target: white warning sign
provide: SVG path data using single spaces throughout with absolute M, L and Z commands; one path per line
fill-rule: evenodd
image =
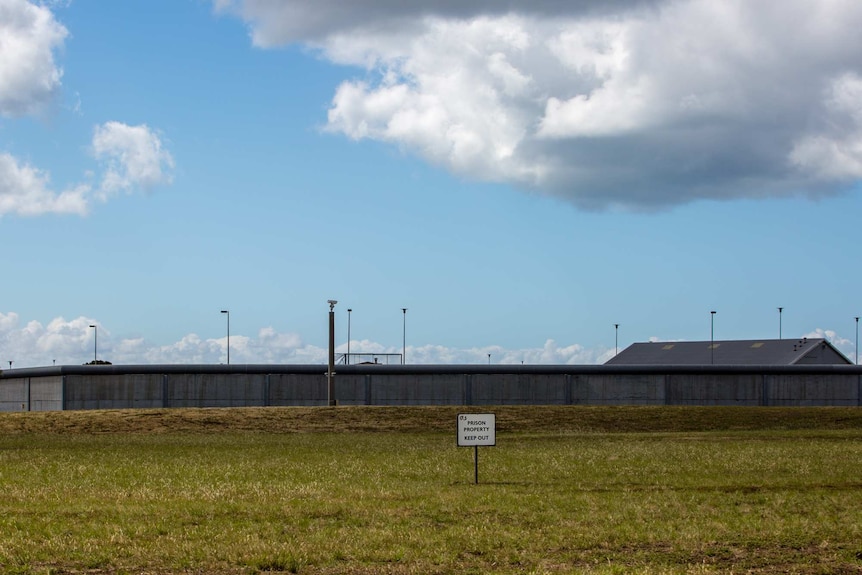
M 495 414 L 458 414 L 457 425 L 457 442 L 458 446 L 496 446 L 496 431 Z

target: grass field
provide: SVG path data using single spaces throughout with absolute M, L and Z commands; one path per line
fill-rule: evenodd
M 497 447 L 479 448 L 480 485 L 473 485 L 473 449 L 455 446 L 455 417 L 464 407 L 184 409 L 0 414 L 0 571 L 7 573 L 238 573 L 286 572 L 307 574 L 614 573 L 862 573 L 862 409 L 794 408 L 506 407 L 473 410 L 497 413 Z

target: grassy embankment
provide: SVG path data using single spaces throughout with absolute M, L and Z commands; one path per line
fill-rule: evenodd
M 496 412 L 498 447 L 480 449 L 480 485 L 473 485 L 472 450 L 454 446 L 455 415 L 464 408 L 263 408 L 220 410 L 161 410 L 0 414 L 0 571 L 18 573 L 167 573 L 171 572 L 417 573 L 862 573 L 862 409 L 550 407 L 512 407 L 472 410 Z

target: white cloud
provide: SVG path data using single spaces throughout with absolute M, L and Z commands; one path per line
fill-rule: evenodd
M 7 314 L 0 313 L 0 336 L 7 337 L 10 332 L 17 326 L 19 317 L 17 313 L 12 312 Z
M 839 335 L 835 330 L 816 328 L 815 330 L 804 335 L 804 337 L 809 338 L 825 339 L 828 341 L 846 356 L 851 362 L 854 361 L 855 347 L 854 341 L 848 338 Z
M 51 190 L 49 175 L 7 153 L 0 153 L 0 215 L 13 214 L 24 216 L 35 216 L 49 213 L 86 215 L 93 199 L 105 201 L 120 191 L 130 192 L 136 189 L 149 190 L 154 186 L 172 183 L 173 156 L 164 148 L 157 133 L 145 125 L 130 126 L 117 122 L 108 122 L 95 128 L 92 144 L 95 156 L 104 163 L 104 170 L 98 192 L 86 183 L 77 184 L 61 192 Z
M 570 138 L 615 135 L 646 128 L 651 123 L 649 104 L 652 96 L 649 76 L 638 72 L 634 67 L 630 53 L 630 29 L 634 25 L 612 21 L 592 21 L 588 22 L 574 22 L 566 29 L 554 35 L 547 43 L 547 47 L 564 69 L 568 68 L 587 85 L 571 98 L 562 98 L 552 95 L 548 97 L 537 133 L 538 138 Z
M 603 348 L 587 349 L 578 344 L 559 346 L 554 340 L 548 339 L 542 347 L 513 350 L 497 346 L 463 349 L 456 349 L 433 345 L 408 348 L 407 353 L 411 363 L 444 364 L 486 364 L 490 361 L 492 365 L 502 364 L 507 365 L 523 364 L 530 365 L 579 365 L 604 363 L 614 353 Z
M 102 198 L 121 191 L 130 191 L 137 188 L 148 190 L 158 185 L 169 184 L 172 180 L 171 171 L 174 165 L 172 156 L 163 146 L 159 135 L 146 125 L 131 126 L 115 121 L 110 121 L 95 128 L 92 145 L 96 158 L 105 162 L 106 166 L 100 187 Z
M 56 21 L 49 8 L 23 0 L 0 0 L 0 115 L 12 117 L 21 116 L 38 112 L 50 101 L 61 84 L 62 71 L 54 62 L 54 50 L 61 48 L 68 33 L 65 27 Z
M 506 16 L 500 19 L 483 18 L 469 21 L 428 20 L 424 35 L 398 47 L 398 43 L 387 44 L 387 52 L 375 54 L 374 60 L 381 62 L 383 77 L 375 85 L 362 80 L 345 82 L 338 88 L 328 115 L 328 128 L 356 139 L 365 138 L 388 141 L 418 153 L 433 163 L 447 167 L 457 173 L 492 180 L 512 180 L 530 184 L 541 176 L 542 162 L 526 162 L 517 155 L 517 147 L 529 131 L 533 116 L 520 108 L 516 103 L 537 98 L 533 78 L 518 67 L 529 42 L 520 19 Z M 356 46 L 357 40 L 339 35 L 328 44 L 328 53 L 335 59 L 361 66 L 374 44 Z
M 816 178 L 842 180 L 862 180 L 862 78 L 854 73 L 846 73 L 834 79 L 823 96 L 823 112 L 825 119 L 820 132 L 802 136 L 795 144 L 790 154 L 791 161 L 803 172 Z
M 196 334 L 189 334 L 172 344 L 155 344 L 142 337 L 115 339 L 110 328 L 91 318 L 81 317 L 70 320 L 59 317 L 44 325 L 37 321 L 30 321 L 22 326 L 18 313 L 0 313 L 0 360 L 4 364 L 13 359 L 15 368 L 52 365 L 54 359 L 58 365 L 79 365 L 93 360 L 95 331 L 89 325 L 98 325 L 98 357 L 116 364 L 218 364 L 226 361 L 226 337 L 204 339 Z M 468 348 L 454 348 L 438 345 L 408 346 L 406 351 L 409 364 L 487 364 L 491 353 L 491 364 L 560 365 L 588 365 L 603 364 L 614 355 L 614 349 L 604 347 L 586 348 L 579 344 L 561 345 L 549 338 L 540 348 L 508 349 L 496 345 Z M 264 327 L 254 336 L 231 334 L 231 364 L 286 364 L 325 365 L 328 360 L 327 347 L 307 343 L 297 333 L 281 333 L 270 327 Z M 817 328 L 804 336 L 811 338 L 826 338 L 852 361 L 855 342 L 833 330 Z M 351 353 L 367 352 L 369 362 L 375 354 L 401 354 L 402 346 L 389 346 L 369 340 L 352 340 Z M 338 355 L 347 352 L 346 342 L 335 347 Z M 649 341 L 676 341 L 651 337 Z
M 254 44 L 265 47 L 301 42 L 331 61 L 364 69 L 363 78 L 346 79 L 335 91 L 326 127 L 352 138 L 386 141 L 464 177 L 502 182 L 560 197 L 586 208 L 652 209 L 699 199 L 834 193 L 848 189 L 862 180 L 862 105 L 859 98 L 862 64 L 862 3 L 839 0 L 789 0 L 779 3 L 745 1 L 675 0 L 560 3 L 540 0 L 518 6 L 485 0 L 429 3 L 359 0 L 347 4 L 330 0 L 216 0 L 216 9 L 237 14 L 249 24 Z
M 0 216 L 7 214 L 15 214 L 23 216 L 34 216 L 48 213 L 73 214 L 83 215 L 88 211 L 87 198 L 90 191 L 89 186 L 82 184 L 65 191 L 57 193 L 50 189 L 50 179 L 47 174 L 27 164 L 22 163 L 12 155 L 0 152 Z
M 73 184 L 60 191 L 52 189 L 48 173 L 6 152 L 0 152 L 0 215 L 36 216 L 50 213 L 86 215 L 93 198 L 104 201 L 117 192 L 138 189 L 148 190 L 157 185 L 170 183 L 173 160 L 157 133 L 145 125 L 131 126 L 117 122 L 108 122 L 95 128 L 92 144 L 94 154 L 105 166 L 98 191 L 87 182 Z M 34 3 L 23 0 L 0 0 L 0 116 L 17 117 L 41 112 L 53 98 L 60 85 L 62 71 L 54 62 L 54 52 L 62 47 L 68 32 L 54 17 L 50 7 L 63 4 L 59 2 Z M 74 112 L 79 113 L 81 96 L 77 96 Z
M 92 361 L 96 336 L 90 325 L 98 325 L 98 358 L 117 364 L 217 364 L 226 362 L 227 336 L 205 339 L 195 334 L 188 334 L 175 343 L 163 345 L 152 343 L 141 337 L 115 340 L 111 330 L 93 319 L 82 317 L 71 320 L 57 318 L 45 325 L 33 320 L 21 327 L 18 314 L 0 314 L 0 350 L 3 354 L 2 361 L 14 360 L 14 367 L 30 367 L 51 365 L 55 359 L 58 365 L 77 365 Z M 585 349 L 579 345 L 560 346 L 549 339 L 541 348 L 510 350 L 497 346 L 461 349 L 434 345 L 407 346 L 408 362 L 412 364 L 487 364 L 489 352 L 493 364 L 587 364 L 602 363 L 609 357 L 606 349 Z M 280 333 L 270 327 L 259 329 L 257 335 L 230 334 L 231 364 L 314 364 L 325 365 L 328 360 L 328 350 L 324 347 L 307 343 L 296 333 Z M 392 347 L 368 340 L 351 341 L 351 352 L 361 351 L 372 356 L 376 354 L 401 354 L 401 346 Z M 345 342 L 335 348 L 339 356 L 348 350 Z
M 89 326 L 98 324 L 90 319 L 81 317 L 68 321 L 61 317 L 55 318 L 46 326 L 37 321 L 29 321 L 24 327 L 19 326 L 19 317 L 17 313 L 0 314 L 0 342 L 3 342 L 3 362 L 14 361 L 13 367 L 28 367 L 52 364 L 55 359 L 58 364 L 74 359 L 71 363 L 85 363 L 93 358 L 94 332 Z M 100 337 L 110 337 L 110 332 L 100 330 Z
M 170 184 L 172 180 L 173 157 L 164 147 L 158 134 L 146 125 L 131 126 L 118 122 L 108 122 L 95 128 L 92 144 L 94 155 L 104 164 L 99 188 L 95 191 L 89 183 L 78 183 L 60 192 L 52 191 L 49 174 L 7 153 L 0 152 L 0 215 L 11 214 L 22 216 L 36 216 L 48 213 L 86 215 L 94 199 L 105 201 L 120 191 L 129 192 L 139 189 L 147 191 L 158 185 Z

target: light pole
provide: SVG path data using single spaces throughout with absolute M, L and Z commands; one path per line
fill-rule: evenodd
M 778 307 L 779 317 L 779 340 L 783 339 L 782 338 L 782 315 L 783 307 Z
M 348 319 L 347 354 L 345 361 L 345 364 L 349 365 L 350 361 L 350 351 L 351 329 L 351 317 L 352 309 L 348 307 Z
M 711 343 L 710 347 L 711 357 L 711 364 L 714 364 L 714 319 L 716 312 L 714 310 L 710 312 L 711 316 Z
M 94 329 L 94 365 L 97 361 L 97 326 L 93 324 L 92 323 L 89 327 Z
M 488 355 L 488 365 L 491 365 L 491 353 L 486 354 Z
M 227 345 L 226 349 L 227 353 L 227 365 L 230 365 L 230 314 L 229 310 L 221 310 L 221 314 L 226 314 L 227 322 Z
M 858 355 L 859 323 L 859 316 L 855 317 L 856 326 L 855 349 L 855 362 L 857 366 L 859 364 L 858 359 L 859 359 Z
M 406 361 L 406 316 L 407 308 L 402 308 L 403 316 L 403 328 L 402 351 L 402 366 Z
M 337 300 L 326 300 L 330 307 L 329 314 L 329 350 L 328 357 L 327 386 L 328 406 L 336 406 L 334 383 L 335 333 L 334 307 L 337 303 Z
M 619 324 L 614 323 L 615 329 L 615 355 L 619 354 L 618 353 L 618 330 Z

